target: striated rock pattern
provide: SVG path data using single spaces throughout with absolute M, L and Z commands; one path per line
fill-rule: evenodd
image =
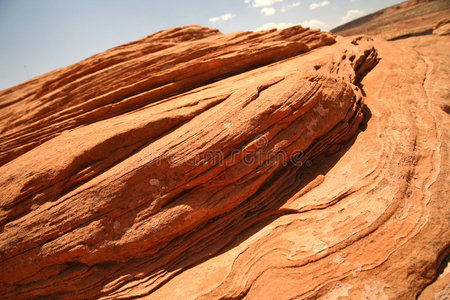
M 215 30 L 196 26 L 187 26 L 159 32 L 141 40 L 106 51 L 77 64 L 48 73 L 0 93 L 0 289 L 2 298 L 113 299 L 137 298 L 158 299 L 339 299 L 408 299 L 418 296 L 436 277 L 449 248 L 448 163 L 448 116 L 444 109 L 449 93 L 438 84 L 448 82 L 449 58 L 444 49 L 449 46 L 449 36 L 433 36 L 391 44 L 365 37 L 337 38 L 330 34 L 294 27 L 281 31 L 241 32 L 224 35 Z M 441 293 L 446 286 L 444 275 L 422 295 Z M 439 47 L 433 47 L 428 39 L 439 39 Z
M 239 73 L 309 51 L 320 46 L 332 44 L 335 40 L 332 35 L 308 30 L 298 27 L 280 32 L 239 32 L 228 35 L 220 34 L 217 30 L 195 26 L 189 26 L 160 32 L 138 41 L 120 46 L 71 66 L 54 71 L 0 93 L 0 108 L 4 108 L 0 113 L 1 146 L 0 165 L 7 162 L 68 129 L 89 124 L 134 110 L 150 103 L 155 102 L 222 78 Z

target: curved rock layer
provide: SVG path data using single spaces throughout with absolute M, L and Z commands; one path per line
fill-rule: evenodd
M 331 34 L 294 27 L 277 33 L 273 30 L 264 32 L 240 32 L 224 35 L 216 30 L 197 26 L 186 26 L 163 31 L 149 36 L 141 40 L 114 48 L 73 65 L 49 73 L 12 88 L 0 92 L 0 133 L 0 166 L 66 130 L 92 123 L 119 115 L 219 79 L 236 74 L 306 52 L 321 46 L 334 43 L 335 39 Z
M 449 236 L 448 177 L 448 116 L 444 109 L 449 95 L 439 84 L 448 82 L 449 58 L 444 50 L 449 44 L 449 36 L 431 37 L 389 43 L 364 37 L 336 39 L 331 34 L 295 27 L 281 31 L 223 34 L 208 28 L 189 26 L 161 32 L 144 39 L 109 50 L 77 64 L 49 73 L 0 93 L 1 152 L 0 181 L 0 288 L 3 298 L 91 298 L 114 299 L 134 298 L 163 299 L 293 299 L 383 298 L 401 299 L 415 297 L 436 278 L 440 263 L 448 253 Z M 445 276 L 435 281 L 436 286 L 445 286 Z M 427 38 L 440 41 L 434 49 Z M 432 284 L 423 294 L 436 292 Z

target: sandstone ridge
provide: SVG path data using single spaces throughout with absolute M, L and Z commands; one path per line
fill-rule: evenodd
M 432 83 L 445 81 L 444 69 L 449 66 L 445 51 L 430 51 L 425 40 L 419 45 L 400 40 L 394 44 L 364 36 L 345 38 L 297 26 L 280 31 L 221 33 L 216 30 L 193 25 L 162 31 L 140 40 L 108 50 L 76 64 L 49 73 L 0 92 L 0 288 L 3 298 L 114 299 L 145 298 L 151 299 L 324 298 L 379 296 L 393 298 L 415 297 L 435 279 L 439 266 L 448 252 L 448 206 L 440 200 L 447 197 L 448 156 L 445 129 L 449 125 L 442 108 L 446 96 Z M 448 44 L 449 36 L 430 36 L 441 41 L 443 47 Z M 400 97 L 407 88 L 410 98 Z

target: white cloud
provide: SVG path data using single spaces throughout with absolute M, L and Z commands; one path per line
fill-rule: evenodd
M 282 23 L 275 23 L 271 22 L 263 25 L 256 29 L 255 31 L 266 30 L 272 29 L 275 28 L 281 30 L 279 29 L 284 29 L 295 25 L 297 24 L 289 23 L 280 22 Z
M 309 7 L 310 10 L 313 10 L 317 8 L 327 6 L 329 3 L 329 1 L 322 1 L 324 2 L 316 3 L 311 3 Z
M 347 14 L 341 18 L 341 23 L 339 24 L 343 24 L 348 22 L 359 17 L 363 16 L 365 13 L 365 11 L 364 10 L 360 10 L 355 9 L 347 11 Z
M 226 21 L 232 18 L 237 17 L 235 16 L 237 15 L 228 13 L 226 14 L 225 14 L 219 17 L 213 17 L 208 20 L 212 23 L 214 23 L 220 20 Z
M 296 25 L 300 25 L 305 28 L 317 29 L 319 29 L 317 28 L 324 29 L 328 28 L 327 24 L 322 21 L 316 19 L 312 19 L 310 20 L 306 20 L 302 22 L 298 23 L 292 23 L 288 22 L 288 23 L 283 22 L 277 23 L 272 22 L 264 24 L 254 31 L 267 30 L 275 28 L 279 30 L 291 27 Z
M 279 2 L 283 2 L 283 0 L 245 0 L 245 3 L 251 3 L 250 5 L 254 7 L 261 7 L 270 6 L 274 4 L 275 3 Z
M 300 6 L 301 3 L 299 2 L 293 2 L 289 4 L 285 6 L 284 6 L 279 10 L 284 13 L 285 12 L 289 9 L 291 8 Z
M 318 28 L 322 29 L 327 28 L 327 25 L 322 21 L 316 19 L 312 19 L 310 20 L 306 20 L 300 23 L 301 26 L 307 28 L 307 27 L 313 29 L 318 29 Z
M 261 13 L 267 16 L 269 16 L 275 14 L 276 10 L 273 8 L 262 8 L 261 11 Z
M 226 21 L 230 19 L 235 17 L 236 15 L 228 13 L 221 16 L 222 21 L 223 20 Z

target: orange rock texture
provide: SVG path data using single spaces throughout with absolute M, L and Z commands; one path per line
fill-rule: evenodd
M 449 279 L 441 274 L 449 248 L 448 131 L 449 63 L 450 37 L 436 35 L 390 42 L 364 36 L 344 38 L 298 26 L 279 31 L 223 33 L 199 26 L 186 26 L 159 32 L 136 42 L 126 44 L 0 92 L 0 297 L 7 299 L 131 299 L 411 299 L 422 295 L 444 293 Z

